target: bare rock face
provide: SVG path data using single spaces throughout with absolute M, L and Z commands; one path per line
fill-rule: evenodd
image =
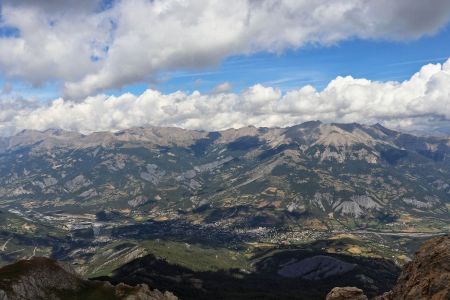
M 443 300 L 450 299 L 450 236 L 441 236 L 443 237 L 434 238 L 424 243 L 416 254 L 412 261 L 405 265 L 397 282 L 393 289 L 389 292 L 375 299 L 380 300 Z
M 354 287 L 335 287 L 330 291 L 326 297 L 326 300 L 366 300 L 368 299 L 361 289 Z

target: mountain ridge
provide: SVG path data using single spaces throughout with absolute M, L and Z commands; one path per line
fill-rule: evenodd
M 14 135 L 0 138 L 3 145 L 0 149 L 6 150 L 37 143 L 48 143 L 48 146 L 72 146 L 81 145 L 85 147 L 99 146 L 103 144 L 118 142 L 147 142 L 157 145 L 165 146 L 170 145 L 191 145 L 195 140 L 207 138 L 212 134 L 219 134 L 221 138 L 218 142 L 228 141 L 245 136 L 259 136 L 269 138 L 275 135 L 281 135 L 286 139 L 283 141 L 295 140 L 293 133 L 298 133 L 302 137 L 313 143 L 338 146 L 379 141 L 384 138 L 389 140 L 401 136 L 405 139 L 424 139 L 434 142 L 441 142 L 446 141 L 450 144 L 450 137 L 417 136 L 388 129 L 378 123 L 373 125 L 364 125 L 356 123 L 323 123 L 319 121 L 312 121 L 286 127 L 259 127 L 249 126 L 236 129 L 232 128 L 219 131 L 189 130 L 178 127 L 149 126 L 133 127 L 128 129 L 115 131 L 102 131 L 86 134 L 60 129 L 52 129 L 42 130 L 26 129 Z M 322 132 L 313 132 L 319 130 Z

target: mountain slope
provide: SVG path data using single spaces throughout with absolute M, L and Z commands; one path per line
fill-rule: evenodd
M 6 262 L 35 255 L 48 255 L 74 263 L 84 271 L 98 268 L 89 268 L 94 261 L 102 265 L 104 260 L 98 253 L 104 251 L 117 256 L 117 264 L 147 254 L 144 241 L 160 239 L 225 248 L 240 251 L 256 243 L 281 244 L 299 244 L 322 238 L 326 239 L 351 231 L 378 248 L 371 252 L 361 248 L 349 247 L 343 250 L 381 255 L 396 255 L 395 259 L 404 262 L 411 246 L 406 238 L 449 231 L 450 159 L 450 138 L 419 137 L 390 130 L 378 124 L 372 126 L 357 124 L 323 124 L 316 121 L 285 128 L 261 128 L 249 127 L 212 132 L 156 127 L 134 128 L 118 132 L 100 132 L 87 135 L 59 130 L 36 131 L 26 130 L 14 136 L 2 139 L 0 143 L 0 211 L 5 217 L 0 223 L 0 249 L 0 258 Z M 393 252 L 385 246 L 394 245 L 399 251 Z M 393 234 L 399 238 L 386 238 L 384 234 Z M 342 248 L 332 246 L 334 252 Z M 374 231 L 384 235 L 375 236 Z
M 214 212 L 204 216 L 211 221 L 217 221 L 214 215 L 226 213 L 229 207 L 250 206 L 264 214 L 265 207 L 272 207 L 281 214 L 309 212 L 314 215 L 334 215 L 338 218 L 343 217 L 360 218 L 364 216 L 376 219 L 378 212 L 426 215 L 444 219 L 448 217 L 446 206 L 450 189 L 448 183 L 449 171 L 450 140 L 442 138 L 427 138 L 401 134 L 382 127 L 353 124 L 325 124 L 311 122 L 288 128 L 246 128 L 209 133 L 172 128 L 136 128 L 115 133 L 94 133 L 88 136 L 59 130 L 25 131 L 5 140 L 0 157 L 0 193 L 3 208 L 17 206 L 39 210 L 62 209 L 99 211 L 110 208 L 152 211 L 152 216 L 171 219 L 180 218 L 180 212 L 195 212 L 201 207 L 205 211 L 212 207 Z M 270 220 L 270 214 L 264 217 Z

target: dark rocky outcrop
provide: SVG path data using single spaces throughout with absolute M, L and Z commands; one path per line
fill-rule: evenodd
M 425 242 L 416 253 L 414 259 L 405 265 L 397 281 L 392 290 L 380 296 L 374 298 L 374 300 L 446 300 L 450 299 L 450 236 L 447 235 L 431 239 Z M 326 300 L 342 300 L 367 299 L 362 290 L 352 287 L 335 287 L 327 296 Z
M 368 299 L 366 295 L 365 296 L 362 290 L 355 287 L 337 287 L 332 289 L 328 295 L 327 294 L 326 300 L 346 300 L 350 299 L 355 300 L 366 300 Z
M 0 269 L 0 300 L 22 300 L 27 299 L 40 300 L 56 300 L 61 299 L 68 300 L 72 299 L 101 300 L 103 299 L 114 300 L 124 299 L 129 300 L 175 300 L 178 298 L 169 292 L 163 293 L 157 290 L 152 290 L 145 284 L 134 286 L 119 284 L 115 286 L 105 282 L 100 282 L 84 280 L 80 277 L 68 267 L 56 261 L 47 258 L 39 257 L 35 257 L 29 260 L 23 260 L 4 267 Z
M 424 243 L 416 254 L 414 259 L 405 265 L 397 282 L 393 289 L 389 292 L 377 298 L 377 300 L 445 300 L 450 299 L 450 236 L 443 236 L 432 239 Z

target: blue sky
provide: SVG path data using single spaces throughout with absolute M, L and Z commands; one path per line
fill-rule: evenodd
M 408 79 L 426 63 L 442 63 L 450 57 L 450 25 L 437 34 L 423 37 L 417 40 L 407 42 L 363 40 L 355 39 L 339 43 L 329 47 L 311 45 L 301 49 L 286 51 L 279 54 L 261 53 L 248 56 L 239 56 L 226 59 L 220 66 L 206 70 L 201 70 L 167 75 L 172 78 L 165 82 L 153 86 L 165 92 L 172 92 L 179 89 L 187 91 L 197 90 L 208 92 L 220 83 L 229 82 L 236 92 L 258 83 L 279 88 L 284 91 L 298 88 L 305 85 L 311 85 L 321 90 L 332 80 L 338 76 L 352 76 L 356 78 L 364 78 L 372 80 L 386 81 L 390 80 L 401 81 Z M 146 87 L 136 86 L 129 90 L 139 92 Z

